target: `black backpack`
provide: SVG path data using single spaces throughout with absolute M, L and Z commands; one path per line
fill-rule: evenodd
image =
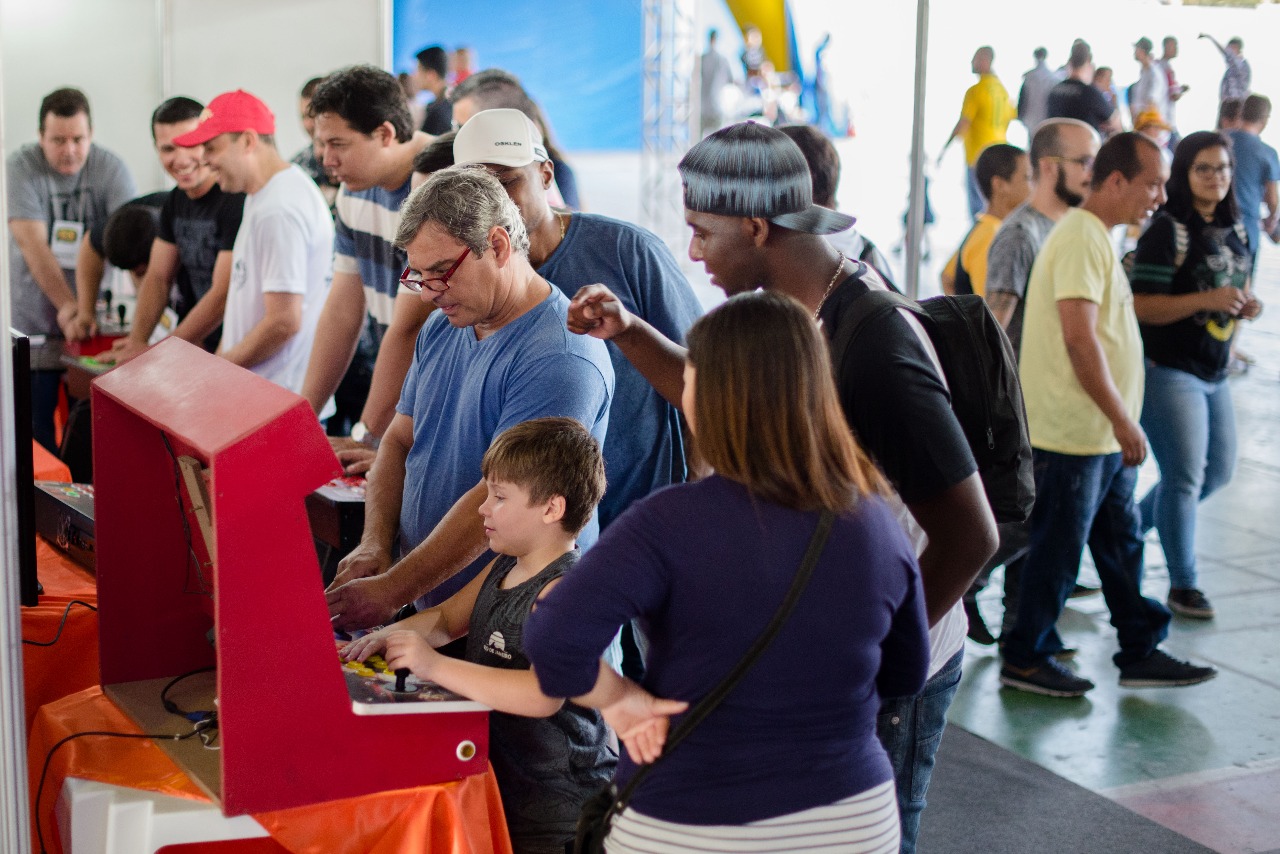
M 833 364 L 840 365 L 857 334 L 868 322 L 898 308 L 905 308 L 919 319 L 934 346 L 951 394 L 951 405 L 975 459 L 992 512 L 998 523 L 1021 522 L 1029 518 L 1035 495 L 1031 449 L 1016 357 L 1004 332 L 980 295 L 938 296 L 918 302 L 889 291 L 872 290 L 850 302 L 840 319 L 840 328 L 831 343 Z

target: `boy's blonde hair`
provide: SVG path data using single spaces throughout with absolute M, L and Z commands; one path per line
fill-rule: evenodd
M 482 460 L 483 478 L 513 483 L 528 491 L 532 503 L 541 503 L 557 495 L 565 499 L 565 511 L 560 523 L 567 533 L 575 535 L 586 525 L 604 493 L 606 484 L 604 464 L 599 445 L 583 425 L 574 419 L 565 417 L 545 417 L 524 422 L 505 430 L 495 438 Z

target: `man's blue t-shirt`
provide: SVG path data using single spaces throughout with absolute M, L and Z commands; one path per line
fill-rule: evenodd
M 572 297 L 580 287 L 600 282 L 608 287 L 632 313 L 647 321 L 666 337 L 680 344 L 687 330 L 703 311 L 670 251 L 654 234 L 631 224 L 599 215 L 574 213 L 561 244 L 537 272 Z M 666 402 L 612 342 L 607 346 L 616 376 L 616 391 L 611 410 L 610 429 L 604 447 L 608 488 L 598 512 L 602 529 L 635 501 L 664 486 L 686 479 L 686 457 L 677 408 Z
M 433 312 L 417 337 L 413 364 L 406 378 L 396 411 L 413 419 L 413 445 L 407 457 L 400 524 L 402 553 L 406 553 L 424 540 L 458 499 L 481 480 L 481 459 L 495 437 L 510 426 L 535 418 L 553 416 L 573 417 L 585 425 L 598 442 L 605 443 L 615 376 L 603 342 L 567 331 L 568 298 L 554 286 L 546 299 L 534 308 L 481 341 L 472 328 L 454 328 L 441 312 Z M 425 604 L 438 604 L 471 580 L 494 555 L 487 553 L 425 597 Z M 583 549 L 595 542 L 599 527 L 594 518 L 577 538 Z
M 1241 130 L 1230 130 L 1229 135 L 1232 140 L 1235 160 L 1235 171 L 1233 187 L 1240 210 L 1241 218 L 1249 238 L 1249 249 L 1255 257 L 1258 251 L 1260 233 L 1260 212 L 1265 185 L 1272 181 L 1280 180 L 1280 160 L 1275 149 L 1265 143 L 1255 134 Z

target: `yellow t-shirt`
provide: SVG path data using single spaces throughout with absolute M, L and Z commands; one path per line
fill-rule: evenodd
M 1027 287 L 1020 371 L 1032 446 L 1039 449 L 1071 455 L 1093 456 L 1120 452 L 1111 423 L 1081 386 L 1069 359 L 1056 301 L 1077 298 L 1098 304 L 1096 334 L 1102 346 L 1110 374 L 1131 418 L 1136 421 L 1141 413 L 1144 390 L 1143 349 L 1129 284 L 1103 222 L 1087 210 L 1072 209 L 1053 227 L 1035 260 Z
M 985 297 L 985 285 L 987 270 L 987 257 L 989 248 L 1002 220 L 983 212 L 968 234 L 961 246 L 948 261 L 944 269 L 945 274 L 954 278 L 957 270 L 957 257 L 963 262 L 964 269 L 969 276 L 971 285 L 975 294 Z
M 983 149 L 991 144 L 1005 142 L 1007 127 L 1015 115 L 1008 93 L 995 75 L 989 73 L 980 76 L 979 80 L 965 92 L 960 116 L 970 122 L 969 127 L 963 138 L 967 165 L 973 167 Z

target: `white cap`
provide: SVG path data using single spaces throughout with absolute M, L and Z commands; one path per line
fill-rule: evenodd
M 457 131 L 453 146 L 455 164 L 481 163 L 507 167 L 523 167 L 535 161 L 544 162 L 549 160 L 540 132 L 530 119 L 517 109 L 498 108 L 478 112 Z

